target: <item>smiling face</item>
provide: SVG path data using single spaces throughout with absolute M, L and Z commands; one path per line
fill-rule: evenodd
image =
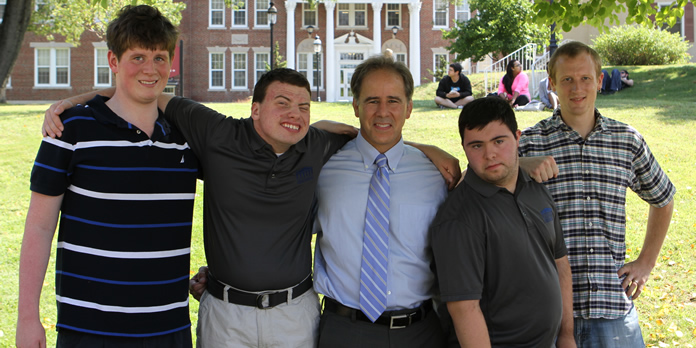
M 590 119 L 594 120 L 594 115 L 595 103 L 598 91 L 601 87 L 603 78 L 603 74 L 596 72 L 596 65 L 591 56 L 587 53 L 581 53 L 574 57 L 564 56 L 560 56 L 555 64 L 555 78 L 550 80 L 551 85 L 558 96 L 562 115 L 564 119 L 568 120 L 572 118 L 579 119 Z
M 254 128 L 264 141 L 271 145 L 276 153 L 283 153 L 306 136 L 308 131 L 310 116 L 310 96 L 308 91 L 302 87 L 275 81 L 268 86 L 263 102 L 252 102 L 252 112 L 251 116 L 254 121 Z
M 360 130 L 362 137 L 381 153 L 385 153 L 401 139 L 403 125 L 410 116 L 413 105 L 412 101 L 408 100 L 405 92 L 403 79 L 396 72 L 382 69 L 371 72 L 363 79 L 359 99 L 353 99 L 353 106 L 355 114 L 360 120 Z
M 115 76 L 117 92 L 134 102 L 145 104 L 156 102 L 157 98 L 162 92 L 166 86 L 170 71 L 171 64 L 168 51 L 160 49 L 153 50 L 136 47 L 127 49 L 121 56 L 119 60 L 112 51 L 108 51 L 108 59 L 110 67 Z
M 507 188 L 510 192 L 514 192 L 517 180 L 519 164 L 517 148 L 518 150 L 519 140 L 521 133 L 518 129 L 515 134 L 511 132 L 510 128 L 500 121 L 492 121 L 486 125 L 483 129 L 464 130 L 463 141 L 462 143 L 470 168 L 483 180 L 499 187 Z

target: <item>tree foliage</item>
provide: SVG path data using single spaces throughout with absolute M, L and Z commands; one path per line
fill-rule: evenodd
M 557 27 L 566 32 L 582 24 L 588 24 L 603 31 L 614 25 L 620 25 L 618 13 L 627 13 L 626 24 L 640 24 L 648 26 L 667 24 L 672 27 L 678 18 L 683 16 L 685 7 L 690 0 L 672 0 L 673 7 L 667 6 L 660 8 L 656 7 L 653 1 L 627 0 L 534 0 L 533 12 L 534 14 L 533 21 L 539 24 L 549 26 L 556 22 Z M 650 19 L 654 15 L 655 23 Z
M 593 46 L 602 58 L 603 62 L 613 65 L 659 65 L 687 63 L 691 56 L 687 53 L 689 44 L 682 39 L 681 35 L 658 29 L 641 26 L 626 26 L 615 27 L 594 39 Z
M 469 5 L 472 13 L 475 9 L 479 13 L 467 21 L 459 22 L 450 30 L 444 31 L 443 38 L 448 39 L 453 43 L 448 48 L 450 52 L 456 54 L 461 58 L 472 57 L 473 61 L 478 61 L 488 54 L 499 54 L 506 55 L 529 43 L 543 44 L 548 42 L 550 31 L 548 27 L 528 21 L 532 14 L 532 3 L 524 0 L 470 0 Z
M 182 2 L 174 2 L 170 0 L 102 0 L 98 1 L 76 0 L 49 0 L 34 13 L 29 30 L 41 36 L 45 36 L 50 40 L 54 40 L 55 35 L 63 36 L 66 42 L 76 45 L 80 44 L 80 37 L 84 31 L 94 32 L 100 37 L 104 37 L 109 22 L 114 19 L 121 8 L 127 5 L 146 4 L 157 8 L 177 27 L 181 20 L 181 13 L 187 5 Z

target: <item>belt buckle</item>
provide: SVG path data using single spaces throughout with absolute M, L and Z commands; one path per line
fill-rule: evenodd
M 390 317 L 390 326 L 389 324 L 390 329 L 401 329 L 405 328 L 411 324 L 412 318 L 412 314 L 403 314 L 401 315 L 395 315 Z M 408 318 L 408 323 L 405 325 L 395 325 L 394 321 L 400 319 L 406 319 L 404 318 Z
M 277 292 L 272 291 L 268 291 L 266 292 L 262 292 L 257 294 L 256 301 L 256 307 L 260 309 L 267 309 L 272 308 L 271 304 L 270 303 L 270 295 L 275 293 Z M 263 305 L 264 301 L 265 300 L 267 304 L 265 307 L 264 304 Z

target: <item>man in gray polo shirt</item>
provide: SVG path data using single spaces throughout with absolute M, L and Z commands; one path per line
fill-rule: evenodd
M 440 209 L 431 227 L 432 244 L 441 293 L 453 320 L 458 340 L 462 347 L 507 346 L 512 344 L 534 347 L 552 347 L 556 341 L 559 347 L 574 347 L 573 333 L 571 276 L 566 250 L 556 208 L 551 196 L 543 185 L 535 182 L 525 173 L 520 171 L 517 151 L 520 133 L 512 110 L 506 102 L 497 98 L 482 98 L 467 104 L 462 111 L 458 122 L 463 147 L 469 162 L 464 180 L 451 194 Z

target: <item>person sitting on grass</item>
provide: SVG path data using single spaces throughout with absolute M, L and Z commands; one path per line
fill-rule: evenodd
M 434 102 L 442 108 L 461 108 L 468 103 L 474 100 L 470 81 L 462 72 L 462 66 L 458 63 L 453 63 L 449 65 L 447 76 L 443 77 L 439 83 Z
M 611 75 L 603 68 L 602 73 L 604 76 L 602 85 L 601 90 L 601 94 L 612 94 L 617 92 L 625 88 L 634 86 L 634 80 L 629 78 L 629 74 L 627 70 L 623 70 L 613 69 Z

